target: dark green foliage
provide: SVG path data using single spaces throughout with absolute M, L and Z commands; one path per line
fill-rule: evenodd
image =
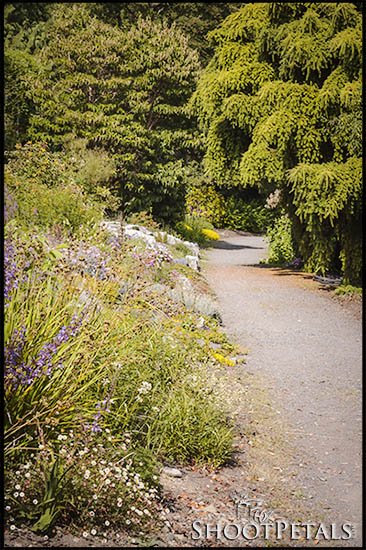
M 106 3 L 91 4 L 91 8 L 97 17 L 110 24 L 117 24 L 123 28 L 127 28 L 139 18 L 137 17 L 148 18 L 155 20 L 164 20 L 170 25 L 174 24 L 189 37 L 189 45 L 200 53 L 201 58 L 204 63 L 208 61 L 213 52 L 212 47 L 206 39 L 207 33 L 216 27 L 231 13 L 237 10 L 243 4 L 239 3 L 212 3 L 162 2 L 158 3 L 152 2 L 147 3 L 143 2 L 133 3 Z
M 39 28 L 38 40 L 41 45 L 31 56 L 37 68 L 36 77 L 25 68 L 24 72 L 28 78 L 24 85 L 20 71 L 16 64 L 13 72 L 17 74 L 18 89 L 12 91 L 12 72 L 9 71 L 9 112 L 11 116 L 9 134 L 13 142 L 21 137 L 46 143 L 54 150 L 59 150 L 72 139 L 83 138 L 89 148 L 102 148 L 112 155 L 117 165 L 116 179 L 125 212 L 152 208 L 154 216 L 165 221 L 180 215 L 184 207 L 184 178 L 183 163 L 195 148 L 192 126 L 185 111 L 185 105 L 194 87 L 199 65 L 197 52 L 189 46 L 187 37 L 175 26 L 168 26 L 165 22 L 139 19 L 127 29 L 121 29 L 97 19 L 86 4 L 54 4 L 46 23 Z M 31 55 L 13 45 L 8 47 L 8 57 Z M 21 107 L 17 108 L 15 99 L 23 96 Z M 27 109 L 28 101 L 32 102 L 32 109 Z
M 201 216 L 218 228 L 225 228 L 256 233 L 264 233 L 274 220 L 277 215 L 277 210 L 267 208 L 263 200 L 255 190 L 246 190 L 242 191 L 235 189 L 216 188 L 212 182 L 208 183 L 203 177 L 195 180 L 194 184 L 190 183 L 186 199 L 188 212 Z
M 189 105 L 206 134 L 207 144 L 205 166 L 210 176 L 223 186 L 254 187 L 267 195 L 276 188 L 281 190 L 283 204 L 292 222 L 295 245 L 310 269 L 322 272 L 342 268 L 346 279 L 359 281 L 361 261 L 360 220 L 359 213 L 361 197 L 359 158 L 361 154 L 361 26 L 361 14 L 353 3 L 249 3 L 228 17 L 221 26 L 209 34 L 216 51 L 201 79 Z
M 222 221 L 222 226 L 230 229 L 250 232 L 255 233 L 265 233 L 268 228 L 275 218 L 274 212 L 265 208 L 262 201 L 258 199 L 248 200 L 237 198 L 233 194 L 225 201 L 225 214 Z

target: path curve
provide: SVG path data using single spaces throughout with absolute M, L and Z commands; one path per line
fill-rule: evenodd
M 288 271 L 258 266 L 259 261 L 267 256 L 266 244 L 261 237 L 223 232 L 215 248 L 208 251 L 203 269 L 207 280 L 217 296 L 226 332 L 240 344 L 249 348 L 247 367 L 253 373 L 257 372 L 266 378 L 275 405 L 291 428 L 288 436 L 292 438 L 298 450 L 298 456 L 294 458 L 304 493 L 322 506 L 328 522 L 341 524 L 349 522 L 356 526 L 352 545 L 361 545 L 362 492 L 361 487 L 361 393 L 362 345 L 360 317 L 320 289 L 318 284 L 302 273 L 289 274 Z

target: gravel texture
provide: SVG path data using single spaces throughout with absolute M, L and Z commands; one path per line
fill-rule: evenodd
M 250 372 L 264 376 L 274 406 L 289 426 L 287 436 L 295 444 L 296 454 L 292 462 L 297 465 L 297 481 L 301 483 L 302 491 L 322 507 L 329 523 L 351 523 L 356 527 L 352 545 L 361 545 L 362 490 L 361 485 L 361 442 L 362 416 L 361 393 L 362 361 L 361 304 L 338 300 L 305 273 L 258 265 L 266 255 L 266 243 L 261 237 L 224 232 L 216 247 L 207 253 L 204 274 L 217 296 L 226 332 L 239 343 L 250 348 L 246 366 Z

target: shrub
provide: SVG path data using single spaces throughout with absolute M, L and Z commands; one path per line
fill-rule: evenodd
M 186 240 L 195 242 L 200 245 L 203 246 L 207 245 L 211 240 L 218 240 L 213 238 L 214 234 L 218 236 L 213 230 L 212 224 L 202 217 L 196 215 L 190 214 L 192 215 L 186 215 L 184 222 L 178 222 L 175 227 L 175 228 L 179 235 L 183 237 Z M 209 234 L 205 233 L 204 231 L 209 231 Z
M 158 231 L 162 228 L 159 223 L 154 220 L 151 211 L 143 211 L 134 213 L 128 216 L 127 223 L 132 224 L 143 226 L 152 231 Z
M 186 196 L 186 204 L 187 212 L 191 215 L 202 217 L 217 227 L 222 227 L 222 222 L 225 216 L 226 206 L 224 197 L 214 188 L 213 184 L 199 182 L 199 184 L 191 185 Z
M 105 208 L 111 213 L 116 212 L 120 206 L 120 201 L 117 197 L 116 181 L 117 167 L 115 159 L 104 150 L 100 148 L 89 149 L 86 144 L 86 140 L 78 139 L 72 136 L 66 146 L 66 151 L 64 157 L 64 161 L 68 166 L 67 171 L 70 179 L 76 183 L 86 194 L 98 202 L 102 202 Z
M 291 229 L 291 222 L 288 216 L 284 214 L 276 220 L 272 227 L 267 232 L 267 239 L 269 242 L 269 253 L 267 261 L 268 263 L 281 264 L 291 261 L 294 257 L 294 252 Z
M 219 234 L 215 231 L 211 229 L 208 229 L 204 228 L 200 231 L 202 231 L 203 235 L 209 239 L 215 241 L 220 239 Z
M 95 196 L 87 195 L 75 181 L 65 160 L 61 155 L 48 152 L 47 148 L 40 144 L 27 143 L 9 155 L 9 161 L 5 168 L 5 178 L 7 195 L 6 205 L 11 211 L 11 215 L 17 219 L 19 224 L 26 228 L 32 225 L 44 228 L 57 227 L 68 232 L 74 232 L 83 226 L 96 224 L 101 220 L 105 204 Z M 10 207 L 10 202 L 16 203 L 16 209 Z
M 362 288 L 351 285 L 340 285 L 339 287 L 335 289 L 335 294 L 340 295 L 346 295 L 351 296 L 358 295 L 362 295 Z
M 229 229 L 246 231 L 256 233 L 263 233 L 273 222 L 277 215 L 276 211 L 269 210 L 262 199 L 249 196 L 245 198 L 242 196 L 242 192 L 234 190 L 221 192 L 217 190 L 213 184 L 200 181 L 199 184 L 191 185 L 186 197 L 187 212 L 191 215 L 204 218 L 216 227 L 224 227 Z
M 82 226 L 95 224 L 102 220 L 103 209 L 102 205 L 93 201 L 83 193 L 81 189 L 74 184 L 61 185 L 51 189 L 44 184 L 33 182 L 26 183 L 20 182 L 13 187 L 7 178 L 8 184 L 17 203 L 17 208 L 16 217 L 19 223 L 25 227 L 33 225 L 45 228 L 58 227 L 70 232 L 74 232 Z
M 222 219 L 222 225 L 226 228 L 256 233 L 264 233 L 273 222 L 277 214 L 273 211 L 267 209 L 261 200 L 252 199 L 248 200 L 232 196 L 227 199 L 225 206 L 225 214 Z
M 6 153 L 8 173 L 12 175 L 15 181 L 30 184 L 42 184 L 51 188 L 62 184 L 68 182 L 67 166 L 63 161 L 62 154 L 50 152 L 46 144 L 28 142 L 23 145 L 17 144 L 15 150 Z

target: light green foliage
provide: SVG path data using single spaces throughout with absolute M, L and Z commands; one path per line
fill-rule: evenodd
M 289 181 L 292 185 L 294 201 L 297 206 L 296 215 L 305 227 L 308 235 L 307 248 L 314 250 L 307 260 L 307 269 L 324 272 L 331 270 L 336 261 L 335 254 L 335 243 L 339 243 L 339 258 L 342 263 L 342 270 L 345 275 L 345 280 L 358 280 L 362 269 L 361 224 L 362 208 L 361 204 L 362 182 L 362 159 L 352 157 L 344 163 L 331 162 L 318 165 L 314 164 L 310 165 L 300 164 L 289 172 Z M 300 240 L 299 248 L 300 254 L 307 255 Z
M 294 251 L 291 227 L 291 222 L 288 216 L 285 214 L 276 219 L 272 227 L 267 230 L 267 237 L 269 241 L 269 252 L 267 262 L 271 264 L 282 264 L 290 262 L 294 259 Z
M 86 194 L 103 203 L 106 209 L 112 212 L 117 211 L 120 204 L 118 197 L 116 180 L 117 172 L 117 167 L 115 159 L 103 149 L 99 148 L 88 149 L 86 145 L 86 140 L 72 138 L 65 145 L 65 155 L 63 155 L 64 162 L 68 164 L 68 174 L 77 185 L 81 187 Z
M 308 265 L 317 270 L 340 269 L 340 260 L 346 277 L 355 280 L 360 279 L 360 223 L 356 205 L 360 200 L 359 171 L 357 160 L 361 155 L 361 13 L 353 3 L 308 3 L 249 3 L 228 17 L 210 36 L 215 49 L 214 56 L 203 73 L 190 102 L 190 109 L 197 117 L 207 139 L 206 170 L 221 186 L 257 187 L 263 194 L 268 194 L 276 187 L 282 190 L 283 200 L 293 224 L 295 241 Z M 305 209 L 317 208 L 318 192 L 313 189 L 327 177 L 326 173 L 336 170 L 337 190 L 331 185 L 322 192 L 321 207 L 328 215 L 313 216 L 311 223 L 303 217 Z M 309 167 L 300 192 L 294 189 L 292 177 L 305 165 Z M 337 229 L 331 240 L 327 227 L 331 218 Z M 352 226 L 352 233 L 346 230 L 345 217 Z M 344 178 L 339 176 L 344 166 L 347 174 Z M 351 248 L 358 259 L 350 260 Z
M 357 296 L 362 296 L 362 288 L 351 285 L 341 285 L 335 289 L 335 293 L 336 295 L 345 296 L 352 296 L 356 295 Z

